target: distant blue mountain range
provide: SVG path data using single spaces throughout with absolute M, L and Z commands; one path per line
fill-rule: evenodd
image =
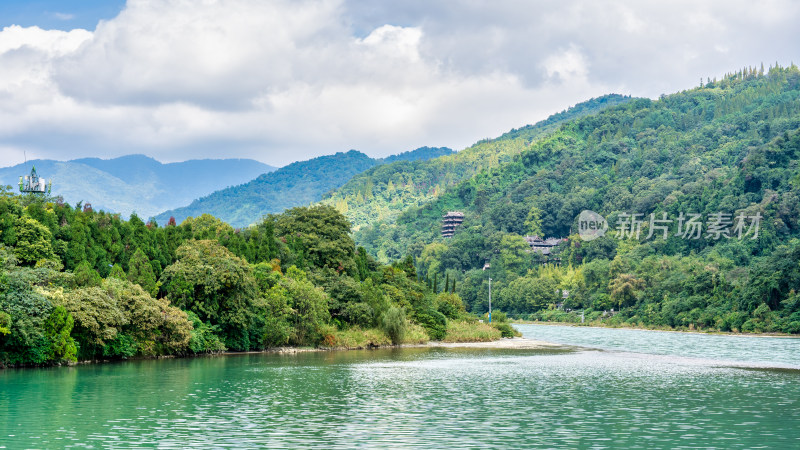
M 257 221 L 265 215 L 271 213 L 277 213 L 295 206 L 304 206 L 321 200 L 324 194 L 343 185 L 354 176 L 377 165 L 400 161 L 426 160 L 454 153 L 451 149 L 444 147 L 438 148 L 423 147 L 381 159 L 373 159 L 363 153 L 353 150 L 293 163 L 269 173 L 264 174 L 245 184 L 226 188 L 196 200 L 187 206 L 167 211 L 155 217 L 160 224 L 167 223 L 171 216 L 179 223 L 188 217 L 196 217 L 207 212 L 237 227 L 244 227 Z
M 35 160 L 9 167 L 0 168 L 0 185 L 10 185 L 17 191 L 19 176 L 28 174 L 32 166 L 36 167 L 39 176 L 53 180 L 52 195 L 61 195 L 65 201 L 73 205 L 79 202 L 90 203 L 94 209 L 119 213 L 126 217 L 135 211 L 141 218 L 146 219 L 162 211 L 187 204 L 193 200 L 229 186 L 242 184 L 276 168 L 251 159 L 190 160 L 183 162 L 165 164 L 144 155 L 130 155 L 112 159 L 85 158 L 67 161 Z

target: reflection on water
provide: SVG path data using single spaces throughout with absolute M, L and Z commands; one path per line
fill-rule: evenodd
M 800 446 L 800 371 L 750 370 L 721 366 L 702 359 L 591 350 L 509 350 L 416 348 L 406 349 L 277 355 L 254 354 L 187 359 L 145 361 L 49 369 L 0 371 L 0 447 L 124 447 L 149 446 L 176 447 L 432 447 L 691 448 L 751 448 L 761 446 L 792 448 Z

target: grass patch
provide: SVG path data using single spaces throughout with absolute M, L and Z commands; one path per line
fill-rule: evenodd
M 362 329 L 356 326 L 345 330 L 339 330 L 332 326 L 322 330 L 323 340 L 321 346 L 331 348 L 358 349 L 368 348 L 391 345 L 391 340 L 387 334 L 383 331 L 378 329 Z
M 448 322 L 446 335 L 442 342 L 484 342 L 497 340 L 501 338 L 501 331 L 485 323 L 478 322 L 456 321 L 452 320 Z
M 427 343 L 430 339 L 427 333 L 423 327 L 415 323 L 407 322 L 404 336 L 402 340 L 402 344 L 422 344 Z

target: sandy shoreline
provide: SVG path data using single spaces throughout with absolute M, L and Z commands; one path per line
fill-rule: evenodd
M 418 344 L 408 344 L 365 347 L 288 347 L 272 348 L 258 351 L 236 352 L 221 352 L 216 355 L 231 355 L 252 354 L 269 353 L 290 354 L 312 352 L 347 351 L 348 350 L 370 350 L 400 348 L 463 348 L 506 349 L 518 349 L 522 350 L 552 348 L 565 347 L 562 345 L 544 341 L 531 339 L 520 337 L 504 338 L 495 341 L 473 342 L 452 342 L 430 341 L 426 343 Z
M 453 343 L 432 341 L 427 344 L 421 346 L 432 347 L 455 348 L 480 348 L 503 349 L 536 349 L 562 347 L 562 345 L 544 341 L 531 339 L 520 337 L 504 338 L 496 341 L 482 342 L 465 342 Z

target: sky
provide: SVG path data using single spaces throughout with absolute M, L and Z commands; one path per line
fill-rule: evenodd
M 66 160 L 84 157 L 109 158 L 138 152 L 165 162 L 202 158 L 251 158 L 276 166 L 353 148 L 377 158 L 425 146 L 446 146 L 457 150 L 539 120 L 589 98 L 614 93 L 653 98 L 697 86 L 701 79 L 718 77 L 746 66 L 799 63 L 800 57 L 800 3 L 789 1 L 573 1 L 291 0 L 52 0 L 30 1 L 0 0 L 0 167 L 21 163 L 24 157 Z

